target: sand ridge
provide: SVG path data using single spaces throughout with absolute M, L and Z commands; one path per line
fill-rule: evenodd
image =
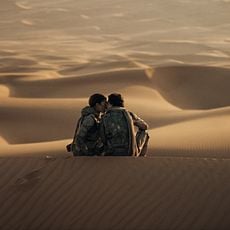
M 166 229 L 169 225 L 171 229 L 225 229 L 230 225 L 228 216 L 230 201 L 228 197 L 229 189 L 229 161 L 206 159 L 186 158 L 157 158 L 153 159 L 107 158 L 88 158 L 50 159 L 22 158 L 20 159 L 0 159 L 2 180 L 0 194 L 1 212 L 1 225 L 6 229 L 10 229 L 16 225 L 20 228 L 27 229 L 76 229 L 76 225 L 84 229 Z M 18 211 L 23 205 L 23 211 Z M 14 169 L 9 167 L 14 164 Z
M 39 142 L 41 142 L 41 150 L 49 142 L 57 141 L 61 143 L 67 143 L 72 137 L 76 121 L 80 114 L 81 108 L 85 106 L 89 95 L 96 92 L 100 92 L 106 95 L 112 92 L 119 92 L 124 95 L 128 109 L 136 113 L 149 123 L 151 137 L 149 150 L 149 156 L 160 155 L 165 151 L 173 155 L 178 155 L 180 151 L 191 149 L 189 155 L 194 154 L 208 155 L 209 150 L 217 150 L 215 156 L 228 156 L 229 152 L 228 134 L 230 129 L 229 118 L 229 100 L 228 79 L 229 69 L 217 67 L 185 66 L 174 66 L 153 68 L 152 77 L 148 76 L 145 71 L 149 67 L 144 65 L 132 69 L 114 70 L 88 74 L 81 74 L 74 76 L 54 76 L 50 78 L 42 78 L 38 79 L 28 75 L 27 81 L 27 75 L 5 76 L 0 77 L 1 87 L 1 122 L 1 136 L 7 143 L 21 146 L 34 143 L 34 151 L 41 153 L 39 149 Z M 17 146 L 2 147 L 0 153 L 4 155 Z M 45 154 L 53 153 L 52 148 L 47 148 Z M 65 151 L 64 145 L 57 152 Z M 220 123 L 213 127 L 212 123 Z

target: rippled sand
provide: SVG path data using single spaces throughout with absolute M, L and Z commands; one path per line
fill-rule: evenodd
M 0 229 L 209 229 L 228 229 L 230 225 L 228 216 L 230 204 L 228 197 L 229 190 L 230 118 L 230 18 L 229 14 L 230 2 L 226 0 L 194 1 L 187 0 L 165 1 L 156 0 L 124 1 L 96 0 L 92 1 L 52 0 L 44 1 L 29 0 L 25 1 L 4 1 L 0 3 L 0 158 L 2 176 L 0 194 L 1 200 Z M 87 98 L 96 91 L 107 95 L 113 92 L 119 92 L 124 95 L 127 108 L 137 114 L 150 124 L 150 141 L 148 155 L 145 159 L 111 158 L 73 158 L 65 152 L 65 147 L 71 140 L 81 108 L 87 104 Z

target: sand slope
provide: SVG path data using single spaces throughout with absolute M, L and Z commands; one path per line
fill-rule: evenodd
M 39 1 L 35 0 L 9 0 L 0 2 L 0 195 L 0 230 L 41 230 L 92 229 L 183 230 L 230 230 L 230 167 L 229 163 L 230 155 L 230 61 L 230 4 L 228 0 L 205 0 L 199 1 L 185 0 L 163 1 L 159 0 L 125 1 L 97 0 L 92 1 L 56 0 Z M 144 119 L 149 125 L 150 138 L 148 155 L 144 158 L 114 158 L 108 157 L 74 158 L 66 152 L 65 147 L 71 141 L 81 109 L 87 104 L 88 97 L 97 91 L 106 95 L 118 91 L 124 95 L 126 107 Z
M 0 78 L 2 85 L 0 107 L 0 120 L 1 126 L 0 133 L 5 143 L 0 150 L 0 155 L 7 155 L 11 152 L 15 155 L 14 149 L 18 147 L 23 149 L 23 143 L 26 150 L 31 148 L 31 154 L 40 152 L 45 149 L 44 155 L 58 153 L 64 154 L 66 144 L 71 141 L 76 121 L 80 114 L 81 108 L 86 105 L 88 96 L 98 91 L 107 95 L 112 92 L 119 92 L 124 95 L 127 108 L 137 114 L 149 123 L 151 136 L 148 156 L 165 154 L 165 149 L 168 155 L 181 155 L 183 150 L 190 155 L 200 155 L 223 156 L 228 157 L 230 149 L 228 139 L 230 132 L 229 115 L 230 117 L 228 81 L 229 69 L 224 68 L 191 66 L 181 66 L 153 68 L 143 66 L 135 69 L 117 70 L 66 77 L 59 77 L 39 79 L 27 76 L 7 76 Z M 49 142 L 52 147 L 43 149 Z M 219 125 L 213 126 L 214 122 Z M 37 144 L 30 148 L 33 143 Z M 18 149 L 18 153 L 22 151 Z
M 229 216 L 230 209 L 229 188 L 229 160 L 203 159 L 193 158 L 167 158 L 141 159 L 119 158 L 95 158 L 44 159 L 40 158 L 0 159 L 2 177 L 1 181 L 0 202 L 1 206 L 0 213 L 0 223 L 1 229 L 55 229 L 190 229 L 227 229 L 230 223 Z

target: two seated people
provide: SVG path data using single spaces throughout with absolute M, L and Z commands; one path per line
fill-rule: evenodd
M 147 123 L 140 118 L 135 114 L 126 110 L 124 106 L 124 100 L 120 94 L 115 93 L 108 95 L 108 102 L 104 95 L 100 94 L 93 94 L 89 99 L 89 106 L 82 109 L 80 118 L 78 121 L 72 144 L 67 145 L 67 150 L 75 156 L 145 156 L 147 152 L 147 146 L 149 138 L 147 131 L 148 127 Z M 135 131 L 135 127 L 139 130 Z

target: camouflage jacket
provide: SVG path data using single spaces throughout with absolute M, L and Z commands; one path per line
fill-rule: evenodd
M 98 114 L 94 109 L 94 108 L 88 106 L 84 108 L 83 108 L 81 112 L 81 118 L 78 130 L 74 138 L 73 145 L 74 143 L 74 148 L 73 150 L 75 155 L 84 156 L 88 156 L 95 155 L 99 154 L 99 149 L 101 146 L 100 138 L 99 133 L 99 126 L 100 118 Z
M 141 119 L 135 114 L 128 111 L 122 107 L 113 107 L 108 109 L 105 114 L 102 118 L 100 128 L 100 133 L 104 147 L 105 155 L 128 156 L 137 156 L 137 148 L 135 134 L 134 126 L 136 126 L 140 129 L 145 130 L 148 128 L 148 124 Z

